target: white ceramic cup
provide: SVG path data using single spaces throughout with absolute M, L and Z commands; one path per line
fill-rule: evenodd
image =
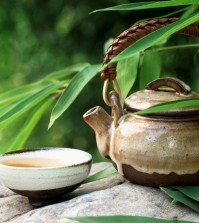
M 35 149 L 20 150 L 18 151 L 4 154 L 0 156 L 0 182 L 15 192 L 24 196 L 28 197 L 31 204 L 35 206 L 42 206 L 49 203 L 52 203 L 63 195 L 68 193 L 76 189 L 86 179 L 89 174 L 92 162 L 92 158 L 90 154 L 86 152 L 77 149 L 65 148 L 37 148 Z

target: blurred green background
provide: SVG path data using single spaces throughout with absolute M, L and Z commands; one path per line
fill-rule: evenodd
M 88 62 L 92 64 L 102 62 L 104 53 L 104 44 L 111 38 L 115 38 L 123 31 L 139 20 L 150 18 L 167 14 L 181 8 L 166 8 L 155 10 L 130 11 L 126 12 L 109 12 L 89 14 L 93 10 L 131 2 L 127 0 L 117 0 L 113 1 L 109 0 L 94 1 L 84 0 L 80 1 L 74 0 L 60 1 L 50 0 L 43 1 L 37 0 L 15 0 L 11 1 L 1 0 L 0 5 L 0 74 L 1 92 L 36 81 L 47 74 L 64 68 L 69 65 L 84 62 Z M 82 149 L 91 153 L 94 157 L 94 161 L 99 161 L 103 159 L 99 154 L 96 145 L 94 132 L 83 121 L 82 116 L 87 110 L 97 105 L 101 105 L 109 112 L 109 108 L 105 105 L 102 99 L 102 90 L 103 82 L 99 75 L 88 84 L 73 104 L 55 124 L 50 130 L 47 130 L 51 110 L 47 111 L 45 116 L 41 120 L 26 144 L 27 148 L 34 147 L 48 146 L 61 147 L 72 147 Z M 195 91 L 199 91 L 199 78 L 197 75 L 199 72 L 199 51 L 194 48 L 162 51 L 162 71 L 163 75 L 178 77 L 187 82 Z M 10 141 L 14 139 L 22 124 L 19 119 L 12 131 L 6 132 L 0 132 L 1 147 L 6 147 Z M 198 40 L 190 37 L 178 36 L 177 35 L 169 40 L 167 44 L 172 45 L 192 43 L 198 42 Z

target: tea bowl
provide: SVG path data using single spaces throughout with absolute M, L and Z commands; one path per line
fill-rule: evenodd
M 28 197 L 30 203 L 34 206 L 42 206 L 59 201 L 62 196 L 73 191 L 79 187 L 89 174 L 92 162 L 92 156 L 88 153 L 77 149 L 65 148 L 38 148 L 32 149 L 20 150 L 0 155 L 0 182 L 13 191 L 21 195 Z

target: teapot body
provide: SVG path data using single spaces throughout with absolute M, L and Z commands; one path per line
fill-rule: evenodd
M 148 118 L 143 116 L 133 115 L 121 121 L 118 126 L 112 128 L 112 136 L 110 142 L 109 156 L 117 168 L 119 173 L 131 182 L 143 185 L 154 186 L 156 187 L 160 185 L 199 185 L 199 117 L 191 118 L 175 118 L 170 117 L 162 119 L 158 117 L 152 117 Z
M 104 81 L 103 90 L 103 100 L 111 109 L 111 116 L 102 114 L 96 109 L 92 109 L 85 115 L 85 121 L 95 130 L 98 148 L 102 156 L 110 158 L 118 170 L 125 178 L 134 183 L 151 186 L 168 185 L 199 185 L 199 94 L 192 91 L 188 85 L 179 79 L 172 77 L 161 77 L 147 84 L 146 88 L 132 94 L 124 100 L 124 97 L 128 91 L 131 81 L 127 85 L 127 89 L 124 89 L 124 83 L 129 77 L 125 79 L 126 68 L 121 72 L 118 79 L 122 86 L 123 93 L 117 81 L 117 73 L 119 72 L 116 62 L 124 56 L 123 51 L 141 38 L 163 27 L 174 22 L 179 19 L 173 18 L 166 18 L 146 21 L 131 27 L 120 34 L 108 48 L 103 61 L 103 66 L 101 70 L 101 77 Z M 179 33 L 199 37 L 199 22 L 188 26 L 177 32 Z M 143 76 L 143 80 L 152 78 L 146 71 Z M 108 91 L 114 86 L 114 92 Z M 121 53 L 121 57 L 113 58 Z M 130 116 L 124 116 L 127 112 Z M 132 84 L 136 81 L 133 79 Z M 138 79 L 137 83 L 142 79 Z

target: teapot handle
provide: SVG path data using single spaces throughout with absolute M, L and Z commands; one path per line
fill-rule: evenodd
M 143 22 L 134 26 L 133 26 L 126 30 L 121 33 L 113 42 L 108 49 L 104 57 L 103 64 L 107 64 L 110 60 L 121 52 L 129 46 L 144 36 L 165 26 L 178 20 L 178 18 L 163 18 L 161 19 L 155 19 Z M 116 90 L 120 95 L 120 90 L 116 80 L 116 64 L 111 64 L 103 69 L 101 73 L 101 78 L 105 81 L 104 85 L 103 96 L 104 100 L 107 105 L 111 106 L 111 103 L 109 102 L 108 95 L 107 90 L 108 92 L 108 85 L 112 80 L 116 88 Z M 199 24 L 198 22 L 188 26 L 177 32 L 178 33 L 192 36 L 197 37 L 199 37 Z
M 160 78 L 153 81 L 147 84 L 146 89 L 151 90 L 158 90 L 159 87 L 166 86 L 172 88 L 177 92 L 181 94 L 186 95 L 190 93 L 191 91 L 191 90 L 190 86 L 189 86 L 182 81 L 176 78 L 170 77 L 163 77 L 165 78 Z

